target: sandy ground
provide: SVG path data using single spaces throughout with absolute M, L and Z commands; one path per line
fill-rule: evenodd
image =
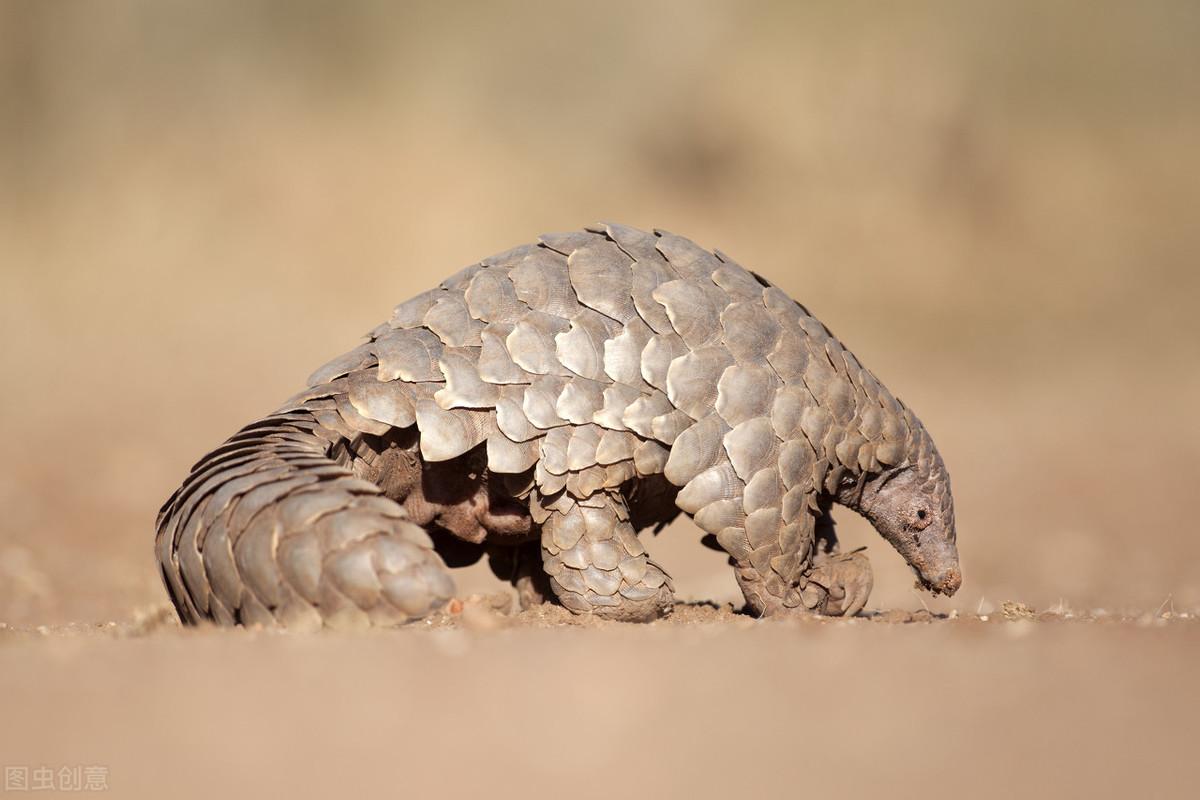
M 1200 5 L 1182 2 L 641 2 L 347 3 L 124 0 L 62 4 L 12 0 L 0 4 L 0 677 L 0 764 L 17 768 L 104 766 L 114 796 L 598 796 L 1193 797 L 1200 547 L 1193 494 L 1200 449 L 1200 270 L 1200 47 Z M 182 630 L 170 623 L 152 557 L 153 515 L 200 455 L 295 391 L 314 366 L 351 347 L 398 303 L 489 252 L 605 218 L 687 234 L 766 275 L 810 308 L 928 424 L 953 476 L 965 586 L 952 600 L 919 595 L 905 566 L 860 519 L 838 516 L 847 547 L 869 546 L 877 585 L 865 619 L 803 625 L 752 620 L 722 611 L 739 598 L 729 570 L 685 522 L 647 543 L 686 601 L 675 622 L 637 628 L 572 626 L 553 612 L 501 620 L 474 601 L 430 630 L 354 637 Z M 483 568 L 458 576 L 462 598 L 501 589 Z
M 0 632 L 0 696 L 8 723 L 0 729 L 0 750 L 9 764 L 104 764 L 114 797 L 310 797 L 394 795 L 424 797 L 698 797 L 745 796 L 1191 797 L 1195 794 L 1194 746 L 1184 731 L 1194 730 L 1195 661 L 1200 654 L 1200 629 L 1194 616 L 1164 613 L 1134 619 L 1004 611 L 986 617 L 933 618 L 925 612 L 871 616 L 850 621 L 778 622 L 754 620 L 711 608 L 679 607 L 675 620 L 646 626 L 568 624 L 552 611 L 498 617 L 483 604 L 419 630 L 358 636 L 316 636 L 184 630 L 151 617 L 132 624 Z

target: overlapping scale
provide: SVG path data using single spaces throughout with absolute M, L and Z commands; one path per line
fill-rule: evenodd
M 424 325 L 424 317 L 436 302 L 438 298 L 445 294 L 445 290 L 439 289 L 433 289 L 422 293 L 396 306 L 393 311 L 389 324 L 392 328 L 401 329 L 410 329 Z
M 702 349 L 692 351 L 672 361 L 667 373 L 667 395 L 674 406 L 695 419 L 706 416 L 715 409 L 718 393 L 718 383 L 723 372 L 734 363 L 727 349 L 719 346 L 709 346 Z
M 523 442 L 542 436 L 546 430 L 534 426 L 527 417 L 523 407 L 526 390 L 525 386 L 503 386 L 500 391 L 500 396 L 497 402 L 496 411 L 497 426 L 506 437 L 515 442 Z
M 657 249 L 658 238 L 652 233 L 617 223 L 604 223 L 603 229 L 607 236 L 635 261 L 641 263 L 647 263 L 666 262 L 663 256 Z M 677 277 L 672 271 L 672 277 Z
M 617 383 L 641 389 L 648 388 L 643 376 L 643 354 L 653 334 L 652 330 L 637 317 L 629 321 L 619 333 L 605 341 L 602 356 L 602 371 L 606 377 Z
M 362 371 L 351 376 L 347 396 L 356 411 L 363 416 L 397 428 L 405 428 L 415 424 L 415 399 L 409 388 L 408 384 L 402 381 L 380 382 L 371 371 Z
M 618 325 L 611 319 L 591 309 L 582 308 L 571 320 L 569 330 L 556 334 L 555 339 L 557 357 L 561 364 L 577 375 L 592 380 L 605 380 L 604 364 L 606 343 L 617 334 Z
M 506 269 L 484 268 L 475 273 L 464 293 L 464 299 L 468 310 L 474 319 L 487 323 L 513 323 L 530 308 L 517 297 L 514 286 Z
M 774 318 L 764 312 L 761 301 L 744 300 L 727 306 L 721 313 L 722 338 L 734 359 L 743 364 L 762 365 L 776 348 L 783 330 Z
M 557 353 L 556 336 L 569 330 L 568 320 L 539 311 L 531 311 L 520 317 L 514 324 L 513 330 L 505 339 L 506 348 L 513 362 L 525 371 L 538 375 L 566 375 L 571 373 L 558 361 Z
M 340 356 L 333 359 L 312 373 L 307 380 L 308 386 L 316 386 L 333 380 L 370 365 L 375 359 L 375 350 L 372 342 L 367 342 Z
M 425 328 L 398 329 L 373 342 L 371 346 L 379 364 L 378 379 L 385 382 L 397 380 L 412 382 L 441 381 L 442 375 L 439 362 L 445 344 L 433 333 Z
M 743 500 L 745 510 L 749 513 L 763 508 L 778 507 L 782 501 L 782 487 L 779 476 L 778 470 L 772 467 L 765 467 L 754 474 L 746 484 Z
M 521 262 L 511 269 L 509 274 L 518 298 L 533 310 L 538 311 L 565 319 L 571 318 L 581 308 L 568 276 L 566 258 L 560 254 L 544 248 L 537 248 L 534 252 L 524 257 Z
M 626 426 L 623 420 L 626 412 L 631 405 L 643 396 L 639 389 L 621 384 L 612 384 L 605 388 L 602 397 L 603 401 L 601 409 L 593 414 L 593 422 L 606 428 L 616 431 L 626 430 Z
M 641 372 L 646 383 L 662 391 L 667 391 L 667 381 L 669 369 L 673 361 L 689 352 L 687 346 L 678 335 L 673 332 L 650 337 L 641 353 Z
M 697 350 L 720 340 L 722 333 L 720 318 L 722 312 L 728 303 L 728 296 L 712 283 L 693 280 L 680 279 L 659 285 L 652 291 L 652 297 L 665 308 L 674 329 L 690 349 Z
M 670 450 L 670 455 L 664 469 L 665 476 L 670 482 L 678 486 L 683 486 L 705 470 L 727 459 L 726 450 L 723 440 L 731 428 L 714 412 L 679 434 Z
M 713 282 L 724 290 L 727 294 L 736 299 L 750 301 L 762 308 L 762 293 L 764 286 L 750 273 L 736 264 L 722 260 L 724 264 L 713 271 L 711 278 Z
M 662 284 L 678 279 L 678 274 L 658 257 L 656 250 L 653 257 L 641 258 L 631 267 L 633 274 L 631 288 L 632 297 L 635 309 L 643 321 L 657 334 L 672 333 L 674 329 L 665 308 L 653 296 L 654 291 Z
M 567 232 L 555 232 L 542 234 L 538 237 L 540 242 L 549 248 L 568 257 L 575 251 L 581 248 L 588 247 L 596 242 L 597 237 L 585 231 L 569 231 Z
M 724 436 L 724 448 L 737 473 L 744 481 L 748 481 L 754 473 L 775 463 L 780 445 L 768 418 L 759 417 L 745 421 L 732 429 Z
M 445 292 L 424 315 L 423 324 L 438 337 L 445 345 L 455 347 L 480 346 L 480 334 L 485 324 L 472 316 L 464 298 L 460 292 Z
M 708 279 L 714 271 L 722 267 L 722 263 L 710 252 L 688 239 L 661 229 L 656 229 L 654 233 L 658 236 L 657 249 L 683 278 Z
M 702 508 L 714 502 L 733 499 L 742 495 L 744 484 L 727 461 L 723 461 L 697 474 L 687 483 L 677 496 L 677 506 L 687 513 L 695 514 Z
M 591 242 L 573 251 L 568 260 L 569 277 L 579 302 L 621 323 L 626 323 L 636 315 L 632 297 L 632 273 L 630 269 L 630 259 L 613 243 L 599 237 L 591 237 Z
M 421 400 L 416 407 L 416 417 L 420 435 L 421 456 L 428 461 L 443 461 L 459 456 L 483 442 L 495 429 L 494 417 L 490 412 L 467 409 L 445 410 L 432 400 Z
M 506 345 L 507 337 L 512 333 L 514 325 L 494 323 L 485 327 L 481 333 L 482 345 L 476 366 L 481 379 L 491 384 L 528 384 L 534 379 L 534 375 L 525 371 L 512 360 Z
M 654 438 L 653 422 L 657 418 L 676 410 L 667 397 L 660 392 L 654 392 L 646 395 L 642 395 L 625 409 L 622 419 L 623 425 L 645 438 Z
M 458 352 L 447 349 L 438 363 L 445 380 L 445 386 L 434 394 L 435 402 L 443 409 L 448 410 L 456 408 L 494 408 L 499 400 L 499 389 L 496 385 L 483 381 L 478 372 L 477 367 L 478 350 L 474 349 L 463 352 Z
M 565 378 L 547 375 L 536 380 L 523 391 L 522 410 L 527 420 L 537 428 L 548 429 L 568 424 L 568 421 L 557 413 L 557 402 L 569 379 Z
M 576 377 L 567 380 L 555 404 L 555 411 L 558 416 L 577 426 L 588 425 L 592 423 L 594 415 L 602 410 L 604 400 L 603 395 L 604 383 Z
M 736 364 L 726 368 L 720 376 L 717 386 L 716 412 L 732 427 L 752 418 L 769 416 L 780 384 L 778 376 L 768 367 L 758 366 L 745 366 Z

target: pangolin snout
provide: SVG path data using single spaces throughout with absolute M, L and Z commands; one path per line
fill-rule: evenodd
M 926 581 L 927 587 L 936 594 L 954 595 L 960 587 L 962 582 L 962 575 L 959 567 L 955 566 L 944 570 Z

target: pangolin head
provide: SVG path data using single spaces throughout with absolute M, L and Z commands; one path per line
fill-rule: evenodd
M 880 534 L 894 546 L 916 573 L 921 586 L 936 594 L 953 595 L 961 585 L 962 576 L 956 544 L 954 509 L 949 477 L 942 459 L 928 434 L 916 418 L 908 414 L 911 436 L 907 455 L 902 463 L 871 476 L 863 483 L 856 509 L 866 517 Z

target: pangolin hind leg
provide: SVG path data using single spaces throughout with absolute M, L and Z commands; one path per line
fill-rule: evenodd
M 365 437 L 355 444 L 359 474 L 383 487 L 386 495 L 402 505 L 413 522 L 425 528 L 432 537 L 435 550 L 450 568 L 467 567 L 486 557 L 493 574 L 514 586 L 522 609 L 544 603 L 552 597 L 527 499 L 514 496 L 521 493 L 533 475 L 491 473 L 487 468 L 485 449 L 478 447 L 450 461 L 430 463 L 421 458 L 417 431 L 409 429 L 394 431 L 384 437 Z
M 542 548 L 536 540 L 514 546 L 487 545 L 490 565 L 496 576 L 511 583 L 516 590 L 521 609 L 527 609 L 552 600 L 556 597 L 543 566 Z M 621 490 L 628 509 L 629 522 L 638 533 L 651 528 L 658 530 L 671 522 L 680 512 L 674 502 L 678 490 L 658 474 L 628 482 Z M 626 533 L 616 534 L 624 540 Z
M 673 587 L 667 574 L 649 558 L 630 521 L 625 498 L 617 491 L 597 493 L 582 501 L 576 501 L 564 494 L 546 507 L 548 514 L 541 526 L 541 551 L 551 590 L 562 605 L 577 613 L 591 613 L 606 619 L 637 622 L 650 621 L 669 612 L 673 604 Z

